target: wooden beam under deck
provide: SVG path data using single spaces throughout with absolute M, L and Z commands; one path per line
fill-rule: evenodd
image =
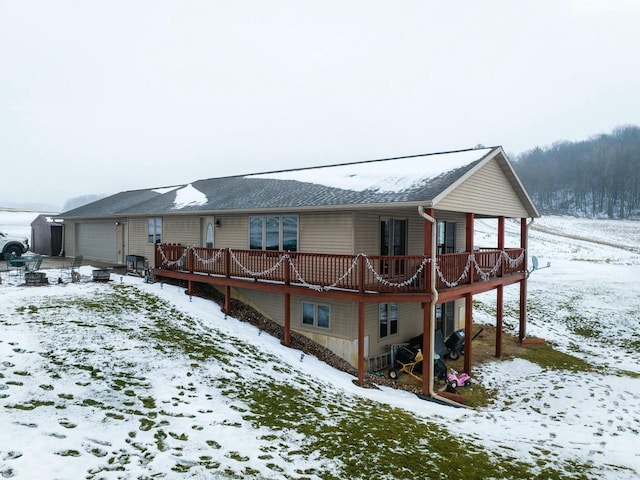
M 330 298 L 343 301 L 360 302 L 364 299 L 365 303 L 404 303 L 429 301 L 432 297 L 431 293 L 418 292 L 414 293 L 372 292 L 362 292 L 341 290 L 337 289 L 317 290 L 293 284 L 287 285 L 281 283 L 257 281 L 194 273 L 174 270 L 152 269 L 154 277 L 163 277 L 192 282 L 232 287 L 301 295 L 313 297 Z
M 444 303 L 465 297 L 465 295 L 470 294 L 474 295 L 495 289 L 500 285 L 505 286 L 520 282 L 524 279 L 525 274 L 521 272 L 506 275 L 482 282 L 477 282 L 470 285 L 462 285 L 450 289 L 444 290 L 438 292 L 438 304 Z
M 375 292 L 366 292 L 348 291 L 333 289 L 319 291 L 303 286 L 299 286 L 294 284 L 286 285 L 278 283 L 248 280 L 162 269 L 153 269 L 152 273 L 157 277 L 173 278 L 178 280 L 230 287 L 250 289 L 315 297 L 328 298 L 345 301 L 371 303 L 424 303 L 432 300 L 432 294 L 423 292 L 409 293 Z M 437 305 L 461 298 L 470 293 L 474 295 L 495 289 L 499 285 L 508 285 L 522 281 L 525 273 L 513 273 L 482 282 L 476 282 L 470 285 L 462 285 L 439 291 Z

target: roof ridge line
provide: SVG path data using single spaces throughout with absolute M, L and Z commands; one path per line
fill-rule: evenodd
M 308 167 L 300 167 L 259 172 L 231 175 L 220 177 L 212 177 L 195 181 L 219 179 L 242 178 L 254 176 L 290 172 L 296 172 L 306 170 L 312 170 L 331 167 L 335 167 L 373 163 L 387 161 L 414 158 L 431 156 L 448 154 L 480 150 L 492 150 L 500 146 L 492 146 L 490 147 L 477 147 L 454 150 L 401 156 L 375 159 L 354 161 L 343 163 L 337 163 L 325 165 L 319 165 Z

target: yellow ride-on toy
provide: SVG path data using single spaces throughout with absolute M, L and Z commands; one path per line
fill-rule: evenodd
M 422 372 L 423 355 L 421 349 L 419 349 L 415 352 L 406 347 L 402 346 L 395 353 L 395 359 L 389 371 L 389 377 L 393 379 L 397 379 L 400 373 L 403 372 L 408 374 L 421 382 L 423 379 L 420 375 Z
M 424 360 L 421 348 L 416 345 L 406 344 L 392 345 L 391 354 L 391 365 L 389 369 L 389 378 L 396 380 L 400 373 L 404 372 L 421 382 L 423 381 L 422 375 L 423 361 Z M 439 382 L 446 381 L 447 365 L 443 362 L 439 353 L 434 353 L 434 378 Z

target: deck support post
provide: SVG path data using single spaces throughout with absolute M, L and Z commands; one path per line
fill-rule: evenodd
M 495 342 L 496 340 L 495 351 L 495 357 L 501 358 L 502 354 L 502 344 L 503 322 L 503 318 L 504 286 L 500 284 L 497 288 L 496 315 L 496 335 Z
M 465 295 L 465 324 L 464 329 L 465 333 L 464 352 L 464 371 L 471 375 L 472 361 L 472 328 L 473 320 L 472 316 L 473 308 L 473 295 L 469 293 Z
M 230 285 L 226 285 L 225 288 L 225 300 L 224 313 L 228 315 L 231 313 L 231 289 Z
M 466 213 L 466 236 L 465 241 L 466 245 L 466 252 L 473 252 L 474 248 L 474 229 L 475 213 Z
M 291 296 L 289 292 L 285 292 L 284 297 L 284 322 L 283 343 L 285 346 L 289 346 L 291 342 Z M 284 264 L 284 282 L 286 286 L 290 286 L 290 270 L 291 272 L 290 257 L 286 256 Z
M 519 319 L 519 340 L 522 341 L 526 337 L 527 305 L 527 275 L 521 280 L 520 285 Z M 527 271 L 528 245 L 528 227 L 526 218 L 521 218 L 521 247 L 524 251 L 523 267 L 522 268 L 525 272 Z
M 431 324 L 431 320 L 432 302 L 422 303 L 423 313 L 423 343 L 422 347 L 423 355 L 423 372 L 422 394 L 429 396 L 431 391 L 430 387 L 433 383 L 432 370 L 431 366 L 434 360 L 434 356 L 431 350 L 432 341 L 431 336 L 432 331 Z
M 291 295 L 288 292 L 284 294 L 284 333 L 283 344 L 286 346 L 290 346 L 291 342 L 291 303 L 290 299 Z
M 364 350 L 365 322 L 365 303 L 361 301 L 358 304 L 358 373 L 358 385 L 362 387 L 364 384 L 364 360 L 365 354 Z
M 505 261 L 503 257 L 502 258 L 502 253 L 505 248 L 505 217 L 503 216 L 498 217 L 497 248 L 501 253 L 500 260 L 500 268 L 498 272 L 498 276 L 502 277 L 504 273 L 504 269 Z

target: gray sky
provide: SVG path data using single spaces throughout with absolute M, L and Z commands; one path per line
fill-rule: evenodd
M 22 1 L 0 0 L 0 157 L 3 171 L 0 204 L 35 201 L 62 206 L 65 200 L 82 195 L 179 184 L 203 178 L 451 150 L 483 145 L 501 145 L 512 155 L 560 140 L 578 141 L 621 125 L 640 124 L 640 0 L 478 0 L 465 2 L 420 0 L 232 0 Z M 27 176 L 23 181 L 7 178 L 7 171 Z

